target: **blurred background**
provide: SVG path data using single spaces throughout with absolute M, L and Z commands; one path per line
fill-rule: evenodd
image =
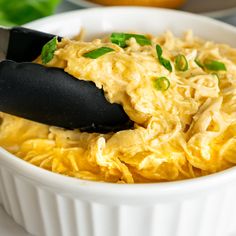
M 132 5 L 157 7 L 174 8 L 185 11 L 210 16 L 234 25 L 236 26 L 236 0 L 166 0 L 0 0 L 0 25 L 11 26 L 17 25 L 21 25 L 26 23 L 43 17 L 62 12 L 90 7 L 106 6 L 113 5 Z

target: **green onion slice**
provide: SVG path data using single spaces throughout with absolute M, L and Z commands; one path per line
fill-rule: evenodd
M 54 54 L 57 48 L 57 37 L 55 37 L 52 39 L 43 46 L 41 54 L 42 63 L 45 64 L 46 64 L 52 60 L 54 56 Z
M 169 79 L 168 79 L 165 77 L 160 77 L 154 80 L 154 87 L 158 90 L 164 91 L 168 90 L 169 86 L 170 88 L 170 83 Z
M 209 70 L 214 71 L 226 71 L 227 69 L 224 63 L 223 63 L 219 61 L 211 60 L 208 59 L 204 61 L 204 67 Z
M 94 59 L 96 59 L 110 52 L 114 51 L 114 49 L 107 47 L 102 47 L 91 51 L 84 54 L 83 53 L 83 57 Z
M 181 54 L 180 54 L 176 56 L 175 61 L 175 67 L 177 71 L 184 71 L 188 70 L 189 67 L 188 62 L 185 56 Z
M 201 68 L 204 69 L 204 66 L 197 58 L 194 60 L 197 65 Z
M 140 45 L 142 46 L 147 45 L 151 45 L 151 41 L 146 36 L 137 34 L 118 33 L 112 33 L 110 37 L 110 41 L 113 43 L 118 45 L 123 48 L 127 46 L 126 41 L 131 38 L 135 38 L 136 42 Z
M 159 59 L 162 57 L 163 51 L 160 45 L 157 44 L 156 47 L 156 51 Z
M 156 46 L 156 50 L 159 62 L 160 62 L 160 64 L 164 66 L 168 71 L 172 72 L 172 66 L 169 60 L 166 59 L 162 57 L 162 53 L 163 53 L 161 46 L 157 44 Z

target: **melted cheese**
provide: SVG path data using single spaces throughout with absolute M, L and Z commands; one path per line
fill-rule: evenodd
M 33 164 L 54 172 L 83 179 L 121 183 L 133 183 L 167 181 L 197 177 L 219 171 L 235 165 L 236 159 L 236 50 L 225 45 L 204 41 L 193 36 L 191 32 L 186 33 L 182 38 L 178 38 L 168 32 L 158 37 L 151 36 L 152 46 L 140 46 L 132 37 L 128 42 L 128 47 L 124 49 L 110 42 L 106 39 L 97 39 L 91 42 L 85 42 L 65 39 L 59 44 L 53 60 L 47 66 L 62 68 L 68 73 L 79 79 L 94 82 L 98 88 L 103 88 L 107 99 L 112 103 L 120 103 L 128 115 L 135 123 L 134 129 L 121 131 L 116 133 L 102 134 L 95 133 L 91 134 L 81 132 L 77 130 L 70 131 L 37 123 L 1 113 L 2 123 L 0 127 L 0 145 L 17 156 Z M 199 67 L 195 61 L 196 56 L 200 60 L 211 59 L 223 62 L 227 66 L 227 71 L 218 72 L 219 81 L 216 75 Z M 96 59 L 85 58 L 82 54 L 103 46 L 112 48 L 116 51 L 106 54 Z M 157 43 L 161 45 L 163 49 L 164 57 L 171 61 L 173 68 L 171 73 L 158 62 L 155 49 Z M 189 64 L 189 69 L 184 72 L 176 71 L 173 63 L 174 57 L 179 54 L 184 54 Z M 153 80 L 161 76 L 166 76 L 171 84 L 169 89 L 164 92 L 156 90 L 153 85 Z M 36 62 L 41 63 L 40 57 Z

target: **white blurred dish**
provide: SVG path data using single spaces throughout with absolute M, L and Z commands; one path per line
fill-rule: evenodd
M 40 236 L 159 236 L 231 236 L 236 235 L 236 204 L 235 200 L 236 190 L 236 167 L 209 176 L 188 180 L 166 183 L 126 185 L 85 181 L 52 173 L 29 164 L 0 148 L 0 201 L 10 216 L 30 233 Z M 85 28 L 89 39 L 95 35 L 116 31 L 137 31 L 158 34 L 168 29 L 179 35 L 188 29 L 193 29 L 194 33 L 202 38 L 230 44 L 236 48 L 236 28 L 208 18 L 187 13 L 175 11 L 150 8 L 125 8 L 115 7 L 113 8 L 95 8 L 70 12 L 46 18 L 27 25 L 32 28 L 65 36 L 71 36 L 79 32 L 81 27 Z
M 224 1 L 220 0 L 188 0 L 186 4 L 182 7 L 179 9 L 181 10 L 193 13 L 202 14 L 204 15 L 218 18 L 234 14 L 236 11 L 236 0 L 228 0 Z M 82 7 L 100 7 L 103 5 L 95 4 L 88 0 L 66 0 Z

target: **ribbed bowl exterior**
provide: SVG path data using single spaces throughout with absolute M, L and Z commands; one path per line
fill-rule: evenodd
M 109 204 L 88 200 L 80 199 L 80 196 L 76 196 L 66 193 L 60 192 L 52 188 L 38 184 L 4 166 L 0 166 L 0 201 L 3 205 L 7 213 L 12 216 L 17 223 L 21 225 L 30 233 L 36 236 L 236 236 L 236 205 L 235 203 L 236 185 L 226 185 L 218 189 L 213 190 L 209 193 L 200 192 L 197 194 L 175 198 L 175 195 L 168 199 L 160 198 L 154 202 L 147 199 L 146 203 L 129 205 L 109 201 Z

